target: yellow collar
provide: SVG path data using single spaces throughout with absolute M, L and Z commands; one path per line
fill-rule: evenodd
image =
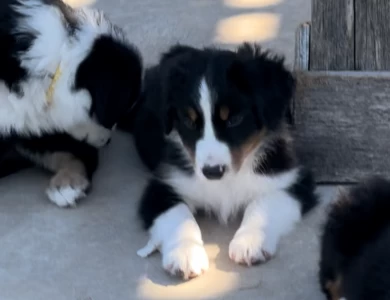
M 61 71 L 60 65 L 58 65 L 55 72 L 49 87 L 48 88 L 46 92 L 46 102 L 47 106 L 51 106 L 51 105 L 53 102 L 53 96 L 56 84 L 58 80 L 61 76 L 62 72 Z

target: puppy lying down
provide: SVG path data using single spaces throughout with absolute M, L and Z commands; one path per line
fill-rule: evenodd
M 77 199 L 85 195 L 98 162 L 97 149 L 107 144 L 113 129 L 118 121 L 137 99 L 141 84 L 142 66 L 140 57 L 137 51 L 127 40 L 122 30 L 108 20 L 102 12 L 85 8 L 73 9 L 59 0 L 1 0 L 0 5 L 0 143 L 2 157 L 0 174 L 4 176 L 17 170 L 27 164 L 16 159 L 16 154 L 54 172 L 54 176 L 47 191 L 49 199 L 60 206 L 74 205 Z M 13 160 L 7 161 L 10 156 Z
M 208 268 L 209 262 L 204 246 L 201 231 L 193 215 L 200 210 L 209 212 L 225 223 L 243 210 L 244 215 L 240 226 L 229 245 L 229 257 L 236 263 L 250 265 L 267 261 L 275 255 L 281 237 L 290 231 L 303 215 L 316 204 L 313 179 L 308 171 L 297 160 L 286 119 L 295 84 L 294 79 L 283 63 L 283 59 L 263 50 L 258 45 L 242 44 L 235 52 L 212 48 L 200 49 L 179 45 L 173 47 L 163 55 L 159 63 L 146 72 L 143 92 L 133 128 L 136 147 L 141 158 L 152 174 L 139 206 L 139 215 L 150 235 L 150 242 L 137 253 L 145 257 L 157 249 L 161 252 L 163 268 L 172 275 L 180 275 L 186 279 L 200 275 Z

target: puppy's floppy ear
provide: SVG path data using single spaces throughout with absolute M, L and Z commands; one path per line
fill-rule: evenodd
M 188 92 L 191 88 L 191 85 L 194 81 L 194 77 L 201 73 L 203 64 L 201 52 L 197 49 L 188 46 L 176 45 L 163 55 L 160 64 L 161 76 L 162 74 L 161 81 L 162 95 L 164 99 L 165 125 L 165 133 L 169 134 L 172 129 L 177 118 L 175 107 L 183 101 L 182 97 L 189 97 Z
M 295 88 L 295 81 L 291 72 L 286 69 L 284 65 L 284 58 L 273 54 L 268 51 L 263 51 L 259 45 L 251 45 L 246 43 L 238 48 L 237 54 L 239 62 L 236 64 L 235 69 L 239 69 L 238 73 L 240 85 L 244 88 L 252 91 L 255 101 L 254 106 L 255 110 L 264 126 L 270 129 L 274 129 L 282 123 L 288 115 L 290 104 Z M 238 63 L 242 66 L 240 68 L 236 67 Z
M 95 40 L 89 53 L 80 64 L 76 72 L 74 88 L 78 90 L 84 89 L 88 91 L 92 99 L 91 113 L 95 113 L 100 124 L 107 128 L 112 128 L 137 100 L 138 100 L 141 88 L 143 66 L 141 57 L 136 48 L 124 42 L 119 42 L 109 36 L 102 36 Z

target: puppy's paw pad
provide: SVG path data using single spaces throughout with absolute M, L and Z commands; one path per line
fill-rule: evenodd
M 200 275 L 204 272 L 208 270 L 209 266 L 209 260 L 206 252 L 204 246 L 196 242 L 190 241 L 188 242 L 183 242 L 170 249 L 163 254 L 163 268 L 170 274 L 174 276 L 178 276 L 184 278 L 185 280 L 196 277 Z
M 259 230 L 247 230 L 240 233 L 237 233 L 231 242 L 229 246 L 229 255 L 230 259 L 239 264 L 244 264 L 249 266 L 260 263 L 265 262 L 271 259 L 274 255 L 276 250 L 271 247 L 267 247 L 267 243 L 264 239 L 264 234 Z

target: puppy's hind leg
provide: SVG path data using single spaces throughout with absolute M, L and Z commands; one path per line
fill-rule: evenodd
M 91 185 L 92 176 L 96 169 L 98 164 L 98 149 L 83 142 L 78 141 L 67 135 L 51 135 L 34 139 L 25 140 L 18 145 L 17 149 L 23 156 L 46 169 L 55 173 L 51 179 L 48 187 L 46 193 L 50 200 L 61 207 L 75 206 L 77 200 L 85 197 Z
M 46 193 L 50 200 L 61 207 L 76 206 L 76 201 L 86 196 L 88 190 L 90 186 L 90 181 L 87 176 L 85 167 L 82 161 L 79 160 L 71 154 L 60 152 L 48 154 L 43 156 L 44 164 L 57 173 L 50 180 L 49 186 L 46 190 Z

